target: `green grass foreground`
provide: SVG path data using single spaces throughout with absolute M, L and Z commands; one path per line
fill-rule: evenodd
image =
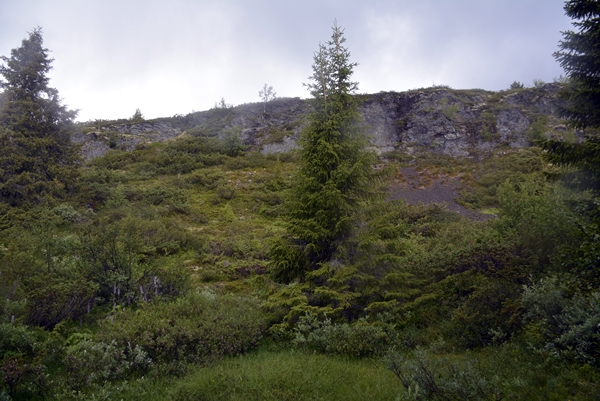
M 597 385 L 598 375 L 592 369 L 563 363 L 550 364 L 521 346 L 508 344 L 496 348 L 464 353 L 447 352 L 421 349 L 416 351 L 406 350 L 386 361 L 374 359 L 358 359 L 311 353 L 296 349 L 279 350 L 266 346 L 248 354 L 227 358 L 206 366 L 194 369 L 184 377 L 153 378 L 146 377 L 103 387 L 78 399 L 135 401 L 264 400 L 302 401 L 307 400 L 510 400 L 599 400 Z M 404 388 L 400 380 L 386 367 L 395 357 L 404 375 L 416 375 L 409 391 Z M 432 376 L 437 392 L 427 386 L 427 372 Z
M 154 380 L 147 377 L 120 384 L 113 387 L 106 387 L 96 393 L 87 395 L 88 399 L 133 401 L 138 400 L 150 401 L 241 400 L 284 400 L 289 401 L 318 400 L 395 400 L 404 391 L 399 380 L 382 363 L 369 360 L 359 360 L 307 353 L 292 350 L 280 351 L 263 350 L 240 356 L 229 358 L 208 366 L 197 369 L 182 379 L 171 378 Z
M 367 360 L 354 360 L 292 351 L 278 352 L 264 351 L 225 360 L 211 367 L 201 368 L 178 383 L 170 399 L 175 400 L 311 400 L 394 400 L 403 389 L 397 378 L 380 363 Z

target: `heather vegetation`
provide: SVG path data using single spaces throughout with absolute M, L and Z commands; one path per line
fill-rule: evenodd
M 29 62 L 42 63 L 37 73 L 43 78 L 50 65 L 37 28 L 2 66 L 0 191 L 0 400 L 368 400 L 594 400 L 600 393 L 600 209 L 595 121 L 575 119 L 577 127 L 586 129 L 587 143 L 569 143 L 546 139 L 542 120 L 533 147 L 484 154 L 480 159 L 440 157 L 426 153 L 378 155 L 370 149 L 356 109 L 354 70 L 341 28 L 335 24 L 331 40 L 318 47 L 309 84 L 313 108 L 298 151 L 266 155 L 246 149 L 236 128 L 219 132 L 218 125 L 229 118 L 231 108 L 222 100 L 208 119 L 195 124 L 192 116 L 181 117 L 188 134 L 166 142 L 141 145 L 130 151 L 115 148 L 102 157 L 82 163 L 63 134 L 72 129 L 71 116 L 43 80 L 39 90 L 51 93 L 21 100 L 14 76 Z M 386 192 L 406 165 L 417 169 L 424 184 L 436 177 L 454 177 L 462 187 L 458 203 L 493 217 L 482 221 L 471 220 L 436 203 L 412 205 L 403 200 L 390 200 Z M 574 19 L 585 21 L 591 15 L 572 0 L 565 7 Z M 574 74 L 565 97 L 591 86 Z M 20 116 L 24 108 L 36 108 L 45 113 L 58 113 L 56 119 L 29 113 L 35 124 Z M 27 162 L 43 149 L 50 154 L 34 163 Z M 272 89 L 265 84 L 264 103 L 268 104 Z M 19 56 L 32 48 L 39 58 Z M 523 90 L 517 81 L 510 90 Z M 144 119 L 138 109 L 133 118 Z

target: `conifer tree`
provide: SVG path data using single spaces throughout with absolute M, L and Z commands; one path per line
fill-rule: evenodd
M 567 106 L 560 109 L 562 116 L 566 118 L 571 126 L 577 129 L 583 129 L 586 134 L 586 142 L 579 144 L 574 144 L 556 140 L 548 140 L 541 143 L 542 147 L 547 151 L 548 159 L 555 164 L 569 165 L 577 167 L 588 173 L 592 183 L 597 189 L 600 184 L 600 102 L 600 4 L 595 0 L 568 0 L 565 5 L 566 15 L 574 20 L 573 25 L 578 28 L 577 32 L 569 31 L 563 32 L 563 39 L 559 45 L 561 50 L 553 54 L 564 69 L 569 81 L 560 94 L 567 102 Z
M 310 122 L 300 140 L 300 169 L 295 178 L 291 196 L 287 206 L 289 220 L 287 226 L 288 236 L 273 248 L 271 270 L 275 279 L 286 283 L 298 279 L 303 282 L 309 272 L 322 268 L 324 263 L 335 262 L 342 257 L 344 244 L 351 232 L 362 205 L 374 197 L 373 184 L 375 154 L 367 149 L 368 144 L 357 112 L 357 102 L 353 94 L 359 85 L 351 80 L 355 63 L 350 62 L 350 52 L 344 45 L 345 41 L 344 32 L 336 23 L 330 40 L 314 54 L 313 73 L 307 86 L 313 98 L 314 110 L 310 117 Z
M 541 146 L 546 152 L 546 158 L 554 164 L 578 168 L 582 173 L 573 181 L 593 191 L 594 197 L 590 203 L 577 206 L 579 219 L 576 223 L 581 232 L 581 241 L 562 264 L 575 272 L 585 287 L 598 288 L 600 281 L 600 247 L 598 239 L 600 235 L 600 3 L 596 0 L 568 0 L 565 4 L 566 15 L 574 20 L 573 25 L 579 30 L 563 32 L 563 40 L 559 45 L 561 50 L 553 54 L 564 69 L 569 80 L 560 95 L 567 101 L 567 106 L 560 110 L 571 126 L 584 131 L 586 139 L 583 143 L 571 143 L 553 139 L 540 142 Z
M 30 203 L 38 204 L 49 198 L 64 196 L 74 182 L 76 171 L 73 167 L 77 164 L 78 154 L 70 139 L 70 133 L 76 113 L 62 105 L 57 90 L 48 86 L 49 79 L 47 75 L 51 68 L 51 60 L 48 55 L 48 49 L 44 48 L 41 28 L 35 28 L 23 42 L 20 47 L 12 50 L 10 57 L 0 57 L 5 64 L 0 65 L 0 89 L 4 90 L 0 107 L 0 203 L 15 205 Z

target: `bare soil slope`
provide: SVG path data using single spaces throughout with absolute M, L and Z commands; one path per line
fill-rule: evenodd
M 441 177 L 432 181 L 422 179 L 421 174 L 415 169 L 411 167 L 400 168 L 401 177 L 395 181 L 390 190 L 389 199 L 392 200 L 404 199 L 410 204 L 416 204 L 420 203 L 427 204 L 443 204 L 447 210 L 456 212 L 470 219 L 480 221 L 484 221 L 492 217 L 473 210 L 468 209 L 456 202 L 462 185 L 459 179 L 455 177 Z

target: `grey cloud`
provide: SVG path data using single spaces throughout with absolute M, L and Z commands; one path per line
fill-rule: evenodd
M 55 59 L 51 82 L 71 108 L 81 108 L 80 119 L 129 117 L 139 107 L 148 118 L 210 108 L 221 97 L 234 104 L 258 101 L 258 92 L 264 83 L 271 84 L 280 96 L 308 96 L 302 84 L 311 72 L 312 56 L 319 43 L 328 40 L 334 18 L 345 30 L 353 60 L 361 64 L 355 69 L 361 92 L 404 90 L 436 83 L 461 88 L 503 89 L 516 79 L 530 84 L 534 78 L 551 80 L 563 72 L 551 56 L 561 38 L 560 31 L 571 27 L 559 0 L 501 0 L 493 1 L 467 0 L 445 1 L 376 0 L 367 2 L 356 0 L 173 0 L 169 1 L 149 0 L 91 0 L 83 2 L 75 0 L 25 0 L 18 2 L 0 2 L 0 54 L 6 55 L 37 25 L 43 26 L 45 42 Z

